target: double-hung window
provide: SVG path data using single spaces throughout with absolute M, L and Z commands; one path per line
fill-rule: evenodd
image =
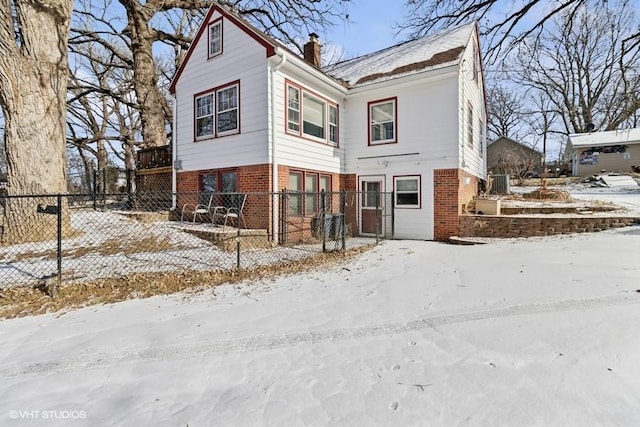
M 397 142 L 396 118 L 397 114 L 397 98 L 370 102 L 368 107 L 369 135 L 369 145 L 392 143 Z
M 210 24 L 208 28 L 209 32 L 209 44 L 208 57 L 210 58 L 221 54 L 223 45 L 223 33 L 222 20 L 220 19 Z
M 196 98 L 196 138 L 206 137 L 214 135 L 214 117 L 213 113 L 214 109 L 213 98 L 213 94 L 210 93 Z
M 197 140 L 234 134 L 239 132 L 239 83 L 237 82 L 195 96 L 195 139 Z
M 410 176 L 394 177 L 395 197 L 395 206 L 399 208 L 421 208 L 420 197 L 420 190 L 421 186 L 420 181 L 420 175 L 415 176 Z
M 238 127 L 238 86 L 234 85 L 217 91 L 217 130 L 218 134 L 222 134 L 237 131 Z
M 288 82 L 286 86 L 286 94 L 287 98 L 286 105 L 287 109 L 286 114 L 286 129 L 287 133 L 304 137 L 315 141 L 322 142 L 332 145 L 337 145 L 338 141 L 338 109 L 337 105 L 332 103 L 318 95 L 311 92 L 303 88 Z
M 288 86 L 288 113 L 287 126 L 288 130 L 294 132 L 299 133 L 300 129 L 300 90 L 297 88 L 292 86 Z
M 329 142 L 333 144 L 337 144 L 338 140 L 338 112 L 337 107 L 333 105 L 329 105 Z

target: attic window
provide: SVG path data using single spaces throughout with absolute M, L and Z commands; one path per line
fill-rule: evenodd
M 222 54 L 223 49 L 222 19 L 220 18 L 209 25 L 209 44 L 208 57 L 211 58 L 218 55 Z

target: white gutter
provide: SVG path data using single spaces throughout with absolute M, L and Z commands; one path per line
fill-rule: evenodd
M 275 75 L 277 71 L 286 61 L 286 56 L 279 52 L 280 60 L 277 64 L 272 64 L 270 68 L 270 77 L 271 91 L 270 95 L 271 105 L 271 129 L 272 181 L 272 229 L 273 243 L 278 244 L 278 235 L 279 231 L 278 222 L 279 213 L 278 196 L 279 187 L 278 176 L 278 160 L 277 156 L 276 129 L 277 124 L 276 119 L 275 82 Z
M 177 210 L 177 174 L 176 170 L 177 154 L 177 100 L 175 95 L 172 95 L 173 110 L 172 123 L 172 188 L 172 203 L 171 210 Z
M 334 89 L 339 91 L 344 94 L 346 94 L 348 90 L 331 77 L 318 69 L 309 64 L 306 60 L 297 56 L 291 56 L 289 63 L 293 65 L 305 74 L 310 75 L 316 78 L 329 86 Z

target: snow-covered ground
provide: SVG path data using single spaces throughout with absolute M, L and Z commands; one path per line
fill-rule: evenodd
M 193 294 L 179 294 L 87 308 L 60 315 L 47 315 L 0 321 L 0 425 L 93 426 L 197 426 L 380 425 L 561 426 L 640 425 L 640 292 L 640 225 L 599 233 L 501 241 L 485 245 L 461 246 L 415 241 L 388 241 L 350 261 L 330 268 L 263 281 L 222 286 Z M 640 194 L 616 192 L 628 204 L 640 208 Z

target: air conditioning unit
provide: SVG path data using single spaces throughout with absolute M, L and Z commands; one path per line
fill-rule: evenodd
M 492 184 L 491 188 L 490 193 L 491 194 L 497 195 L 510 194 L 510 178 L 509 174 L 496 174 L 498 175 L 493 175 L 492 180 Z

